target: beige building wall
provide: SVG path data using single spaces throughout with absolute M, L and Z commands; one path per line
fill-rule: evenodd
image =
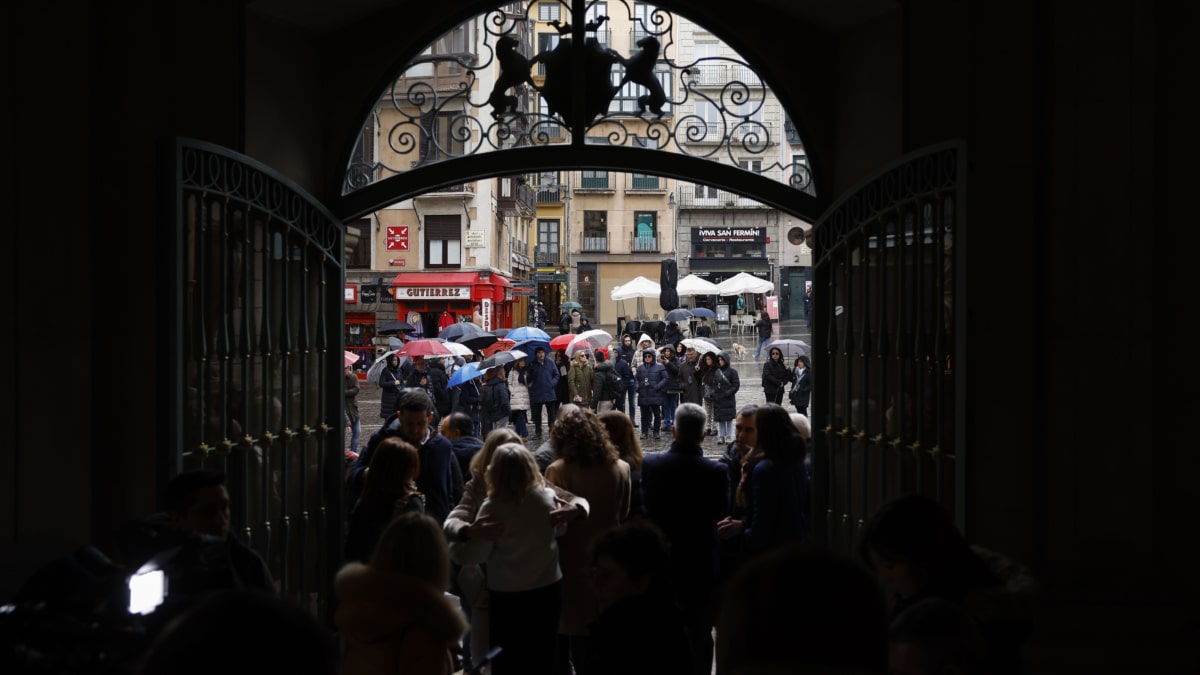
M 597 287 L 598 300 L 597 305 L 599 316 L 590 318 L 593 326 L 608 325 L 615 325 L 618 316 L 624 316 L 628 319 L 642 318 L 647 319 L 660 318 L 664 313 L 656 298 L 647 298 L 642 302 L 647 315 L 639 318 L 637 310 L 638 300 L 634 299 L 618 302 L 611 299 L 611 295 L 614 288 L 628 282 L 638 276 L 643 276 L 657 283 L 660 277 L 660 263 L 627 263 L 614 262 L 597 264 L 599 279 Z

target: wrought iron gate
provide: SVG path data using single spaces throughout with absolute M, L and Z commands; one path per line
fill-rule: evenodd
M 953 142 L 913 153 L 886 168 L 831 206 L 815 225 L 813 453 L 815 535 L 837 550 L 851 551 L 865 519 L 883 503 L 902 494 L 921 492 L 941 501 L 962 529 L 966 520 L 966 422 L 965 379 L 966 311 L 957 303 L 966 298 L 965 145 Z
M 162 288 L 175 321 L 167 321 L 164 372 L 169 380 L 164 451 L 172 454 L 167 473 L 203 467 L 228 473 L 234 532 L 266 559 L 284 597 L 319 614 L 328 610 L 333 567 L 340 562 L 343 388 L 343 229 L 340 222 L 300 188 L 263 165 L 221 147 L 177 138 L 167 153 L 163 176 L 171 179 L 164 258 Z

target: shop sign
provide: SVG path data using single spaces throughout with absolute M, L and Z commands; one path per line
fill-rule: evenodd
M 385 303 L 395 303 L 396 301 L 395 293 L 396 289 L 392 287 L 387 287 L 382 290 L 380 294 L 380 300 Z
M 438 286 L 416 287 L 404 287 L 398 286 L 392 288 L 398 300 L 465 300 L 470 298 L 470 287 L 452 287 Z
M 483 330 L 489 332 L 492 330 L 492 315 L 493 303 L 490 298 L 485 298 L 481 300 L 480 307 L 480 311 L 482 316 Z
M 344 301 L 349 304 L 353 304 L 358 302 L 358 286 L 353 284 L 346 284 L 344 287 Z
M 733 242 L 748 243 L 767 243 L 766 227 L 749 227 L 747 228 L 692 228 L 692 242 L 703 243 L 729 243 Z
M 378 299 L 378 287 L 372 284 L 361 285 L 360 292 L 360 301 L 365 304 L 368 303 L 375 303 Z
M 533 280 L 538 283 L 566 283 L 567 279 L 567 274 L 551 274 L 539 273 L 533 275 Z
M 388 260 L 389 266 L 406 266 L 406 260 L 401 258 L 399 259 L 393 258 Z
M 387 250 L 409 250 L 409 226 L 387 226 L 386 231 L 386 246 Z

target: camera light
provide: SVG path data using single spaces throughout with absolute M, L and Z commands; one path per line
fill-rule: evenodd
M 164 602 L 166 587 L 166 578 L 163 571 L 157 569 L 145 572 L 140 572 L 129 577 L 128 585 L 129 591 L 129 604 L 128 611 L 132 614 L 147 615 Z

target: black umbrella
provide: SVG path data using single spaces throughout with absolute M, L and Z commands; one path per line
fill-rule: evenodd
M 518 351 L 517 355 L 510 351 L 502 351 L 485 358 L 479 365 L 480 370 L 485 370 L 491 368 L 508 364 L 514 362 L 520 358 L 525 358 L 525 353 Z
M 378 329 L 377 334 L 382 335 L 388 335 L 397 334 L 403 332 L 411 332 L 416 330 L 415 327 L 407 322 L 401 321 L 391 321 L 384 324 Z
M 664 317 L 664 320 L 669 321 L 680 321 L 690 319 L 693 315 L 690 310 L 683 308 L 679 308 L 668 311 Z
M 484 333 L 480 335 L 473 335 L 460 338 L 453 341 L 469 348 L 473 351 L 479 351 L 497 342 L 500 338 L 495 335 Z
M 490 335 L 477 325 L 469 322 L 458 322 L 446 327 L 439 332 L 438 337 L 452 341 L 460 342 L 465 338 L 469 338 L 484 335 Z

